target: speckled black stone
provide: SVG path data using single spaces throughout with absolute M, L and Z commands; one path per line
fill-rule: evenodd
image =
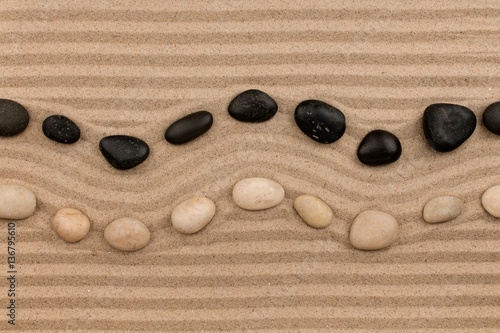
M 60 143 L 69 144 L 74 143 L 78 141 L 80 137 L 80 130 L 78 126 L 70 119 L 62 115 L 52 115 L 45 119 L 42 125 L 42 130 L 45 136 L 50 139 Z
M 483 123 L 488 130 L 495 134 L 500 135 L 500 102 L 495 102 L 487 107 L 484 112 L 483 115 Z
M 30 118 L 28 112 L 25 107 L 18 103 L 14 101 L 6 99 L 0 99 L 0 136 L 6 136 L 4 137 L 12 136 L 16 135 L 24 131 L 28 125 Z
M 248 90 L 243 92 L 234 98 L 229 105 L 228 111 L 231 116 L 236 119 L 243 122 L 262 122 L 270 119 L 277 113 L 278 107 L 276 102 L 268 95 L 262 91 L 253 89 L 254 90 Z
M 346 125 L 344 114 L 336 108 L 324 102 L 317 100 L 307 100 L 300 103 L 296 108 L 294 116 L 297 125 L 301 131 L 315 141 L 326 144 L 334 142 L 341 138 L 345 131 Z
M 134 167 L 145 161 L 149 154 L 149 146 L 143 141 L 134 137 L 123 135 L 116 135 L 112 136 L 109 136 L 102 139 L 99 144 L 99 149 L 108 162 L 117 169 L 122 170 L 126 170 Z
M 179 119 L 170 125 L 167 129 L 165 133 L 165 138 L 169 143 L 176 144 L 182 144 L 190 141 L 200 136 L 206 132 L 210 129 L 213 123 L 213 117 L 211 113 L 207 111 L 198 111 Z
M 359 160 L 366 165 L 374 166 L 387 164 L 395 162 L 400 158 L 402 151 L 401 143 L 395 135 L 385 130 L 375 130 L 370 132 L 369 132 L 361 142 L 358 148 L 357 155 Z
M 442 152 L 448 152 L 457 148 L 467 140 L 472 134 L 476 128 L 477 120 L 475 114 L 468 108 L 460 105 L 440 103 L 428 106 L 425 110 L 423 118 L 423 128 L 425 136 L 430 146 L 436 150 Z

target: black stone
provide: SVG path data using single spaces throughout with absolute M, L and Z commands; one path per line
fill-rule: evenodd
M 344 114 L 336 108 L 324 102 L 317 100 L 307 100 L 302 102 L 296 107 L 295 114 L 295 122 L 302 132 L 314 140 L 321 143 L 332 143 L 341 138 L 345 131 L 346 126 Z
M 176 144 L 182 144 L 190 141 L 200 136 L 206 132 L 210 129 L 213 123 L 213 118 L 211 113 L 207 111 L 198 111 L 179 119 L 170 125 L 167 129 L 165 133 L 165 138 L 169 143 Z
M 62 115 L 52 115 L 45 119 L 42 125 L 42 130 L 45 136 L 50 139 L 60 143 L 70 144 L 78 141 L 80 137 L 80 132 L 79 128 L 73 121 L 66 117 Z
M 229 105 L 228 110 L 230 115 L 237 120 L 244 122 L 262 122 L 270 119 L 277 113 L 278 107 L 276 102 L 268 94 L 256 89 L 243 92 L 234 98 Z
M 369 132 L 361 142 L 358 148 L 357 155 L 359 160 L 364 164 L 372 166 L 388 164 L 397 161 L 401 155 L 402 149 L 399 139 L 393 134 L 384 130 L 375 130 L 370 132 Z
M 441 103 L 428 106 L 425 110 L 423 118 L 423 128 L 425 136 L 430 146 L 436 150 L 442 152 L 448 152 L 457 148 L 467 140 L 471 136 L 475 129 L 477 122 L 475 114 L 469 109 L 463 106 L 452 104 Z
M 30 118 L 28 112 L 25 107 L 18 103 L 14 101 L 6 99 L 0 99 L 0 136 L 11 136 L 16 135 L 24 131 L 28 125 Z
M 484 112 L 483 115 L 483 123 L 488 130 L 495 134 L 500 135 L 500 102 L 495 102 L 487 107 Z
M 102 139 L 99 144 L 99 149 L 109 163 L 117 169 L 124 170 L 132 168 L 145 161 L 149 154 L 149 146 L 143 141 L 134 137 L 123 135 L 115 135 L 113 136 L 109 136 Z

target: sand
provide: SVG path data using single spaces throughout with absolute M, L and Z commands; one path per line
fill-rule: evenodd
M 500 99 L 500 1 L 379 1 L 370 3 L 294 1 L 120 1 L 81 1 L 70 6 L 66 2 L 4 0 L 0 10 L 0 97 L 16 100 L 27 107 L 32 118 L 27 130 L 17 137 L 1 138 L 0 182 L 26 185 L 38 195 L 36 215 L 17 223 L 17 329 L 23 331 L 232 331 L 371 332 L 377 328 L 395 332 L 499 331 L 500 325 L 500 222 L 483 211 L 480 202 L 482 192 L 500 181 L 500 138 L 488 132 L 480 121 L 472 137 L 456 151 L 444 154 L 431 150 L 422 135 L 421 118 L 426 105 L 437 102 L 459 103 L 472 109 L 479 118 L 486 106 Z M 306 137 L 294 124 L 293 112 L 299 101 L 318 98 L 344 111 L 348 123 L 345 135 L 333 145 L 322 145 Z M 349 246 L 348 228 L 356 215 L 369 208 L 391 213 L 400 222 L 400 235 L 393 247 L 377 252 L 358 251 Z M 285 186 L 286 200 L 275 208 L 260 212 L 242 211 L 231 201 L 232 186 L 243 177 L 269 177 Z M 142 165 L 127 171 L 113 170 L 97 149 L 100 138 L 115 134 L 135 135 L 150 144 L 151 155 Z M 401 139 L 403 155 L 395 164 L 377 168 L 362 165 L 356 158 L 356 147 L 366 133 L 377 128 L 391 131 Z M 278 114 L 268 122 L 257 124 L 239 123 L 227 115 L 227 105 L 237 93 L 255 87 L 273 96 L 279 104 Z M 177 204 L 196 195 L 211 198 L 219 210 L 211 223 L 197 235 L 182 235 L 174 230 L 168 217 Z M 151 244 L 137 253 L 122 253 L 105 243 L 103 230 L 110 221 L 127 215 L 143 221 L 152 230 Z M 186 145 L 174 146 L 163 140 L 164 131 L 173 120 L 200 109 L 214 114 L 214 125 L 206 135 Z M 89 235 L 77 244 L 64 243 L 50 227 L 52 216 L 64 206 L 82 210 L 93 222 Z M 331 226 L 321 231 L 307 226 L 293 210 L 293 199 L 302 193 L 318 196 L 332 207 L 335 217 Z M 438 195 L 454 195 L 465 201 L 465 212 L 453 222 L 429 225 L 421 217 L 425 202 Z M 83 133 L 75 145 L 62 145 L 43 137 L 41 122 L 51 114 L 63 114 L 75 121 Z M 7 276 L 6 221 L 1 239 L 2 276 Z M 7 292 L 3 283 L 0 300 L 6 314 Z M 2 315 L 0 329 L 9 329 L 6 315 Z

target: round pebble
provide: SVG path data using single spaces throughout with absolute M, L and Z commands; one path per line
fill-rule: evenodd
M 34 193 L 26 187 L 18 185 L 0 185 L 0 218 L 9 219 L 23 219 L 29 217 L 35 212 L 36 206 L 36 198 Z
M 495 217 L 499 217 L 500 219 L 500 185 L 497 185 L 492 187 L 485 191 L 482 197 L 482 204 L 485 210 L 490 214 Z
M 487 129 L 491 132 L 495 134 L 500 135 L 500 102 L 495 102 L 487 107 L 484 112 L 483 115 L 483 123 Z
M 439 196 L 428 201 L 425 205 L 423 211 L 423 217 L 426 222 L 431 223 L 436 223 L 445 222 L 453 219 L 460 215 L 464 209 L 464 204 L 459 198 L 451 196 Z
M 361 142 L 358 148 L 357 153 L 358 159 L 364 164 L 372 166 L 383 165 L 395 162 L 400 158 L 402 151 L 401 143 L 395 135 L 385 130 L 375 130 L 370 132 L 369 132 Z
M 260 90 L 252 89 L 241 93 L 233 99 L 229 105 L 228 110 L 231 117 L 243 122 L 262 122 L 270 119 L 277 113 L 278 107 L 276 102 L 268 95 Z
M 146 160 L 149 155 L 149 146 L 143 141 L 135 137 L 124 135 L 114 135 L 103 138 L 100 142 L 99 147 L 101 152 L 108 162 L 117 169 L 122 170 L 131 169 Z
M 126 251 L 135 251 L 141 249 L 147 245 L 150 239 L 150 233 L 147 226 L 138 220 L 133 218 L 125 217 L 113 221 L 105 228 L 104 235 L 105 240 L 113 247 L 119 250 Z
M 392 216 L 386 213 L 378 211 L 369 210 L 361 213 L 355 219 L 351 227 L 350 234 L 350 243 L 356 248 L 364 250 L 377 250 L 385 248 L 389 246 L 397 239 L 398 231 L 398 223 Z
M 185 234 L 192 234 L 197 232 L 204 228 L 212 219 L 215 215 L 216 207 L 213 201 L 205 197 L 196 197 L 184 201 L 177 205 L 172 212 L 171 218 L 173 227 L 178 231 Z
M 24 131 L 28 125 L 30 118 L 28 112 L 25 107 L 18 103 L 14 101 L 6 99 L 0 99 L 0 136 L 11 136 L 16 135 Z
M 213 117 L 211 113 L 207 111 L 199 111 L 188 115 L 176 121 L 170 125 L 167 129 L 165 133 L 165 138 L 167 142 L 174 144 L 181 144 L 186 143 L 200 136 L 206 132 L 210 129 L 213 123 Z
M 297 197 L 294 201 L 294 207 L 297 212 L 304 221 L 312 227 L 317 228 L 325 228 L 332 223 L 333 219 L 333 212 L 331 208 L 323 201 L 315 196 L 309 195 L 302 195 Z
M 52 225 L 54 229 L 62 239 L 68 242 L 76 242 L 84 238 L 88 233 L 90 229 L 90 221 L 83 213 L 78 210 L 71 208 L 63 208 L 58 211 L 55 215 L 52 221 Z
M 307 100 L 300 103 L 296 108 L 294 116 L 296 124 L 302 132 L 315 141 L 326 144 L 335 142 L 343 136 L 346 127 L 345 116 L 340 110 L 324 102 L 317 100 Z
M 261 210 L 270 208 L 278 205 L 283 201 L 285 194 L 283 187 L 275 181 L 264 178 L 247 178 L 238 182 L 233 189 L 233 198 L 236 204 L 240 207 L 247 210 Z
M 70 119 L 62 115 L 52 115 L 45 119 L 42 125 L 42 130 L 45 136 L 50 139 L 57 142 L 62 143 L 69 144 L 74 143 L 78 141 L 80 137 L 80 130 L 78 126 Z

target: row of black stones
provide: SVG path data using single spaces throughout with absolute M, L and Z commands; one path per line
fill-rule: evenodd
M 429 145 L 440 152 L 449 152 L 463 144 L 474 132 L 477 122 L 475 114 L 469 109 L 460 105 L 441 103 L 431 105 L 426 108 L 423 118 L 423 130 Z M 294 116 L 296 124 L 302 132 L 315 141 L 325 144 L 333 143 L 342 137 L 346 128 L 345 116 L 340 110 L 324 102 L 317 100 L 307 100 L 300 103 L 296 108 Z M 115 135 L 103 138 L 99 144 L 100 151 L 109 163 L 117 169 L 124 170 L 132 168 L 143 162 L 149 155 L 149 147 L 145 142 L 135 137 L 124 135 Z M 278 106 L 274 99 L 262 91 L 253 89 L 245 91 L 234 98 L 228 106 L 228 112 L 235 119 L 244 122 L 263 122 L 272 118 L 278 112 Z M 362 163 L 369 165 L 381 165 L 395 162 L 401 156 L 402 148 L 399 140 L 393 133 L 378 129 L 368 133 L 358 146 L 357 155 Z M 165 140 L 173 144 L 181 144 L 191 141 L 208 131 L 213 123 L 212 113 L 205 111 L 199 111 L 188 115 L 172 123 L 165 132 Z M 26 109 L 18 103 L 7 99 L 0 99 L 0 136 L 11 136 L 21 133 L 29 124 L 29 115 Z M 62 143 L 69 144 L 77 142 L 80 137 L 80 130 L 72 120 L 62 115 L 52 115 L 45 119 L 42 126 L 43 133 L 50 139 Z M 487 107 L 483 114 L 483 122 L 486 128 L 496 134 L 500 135 L 500 102 L 496 102 Z

